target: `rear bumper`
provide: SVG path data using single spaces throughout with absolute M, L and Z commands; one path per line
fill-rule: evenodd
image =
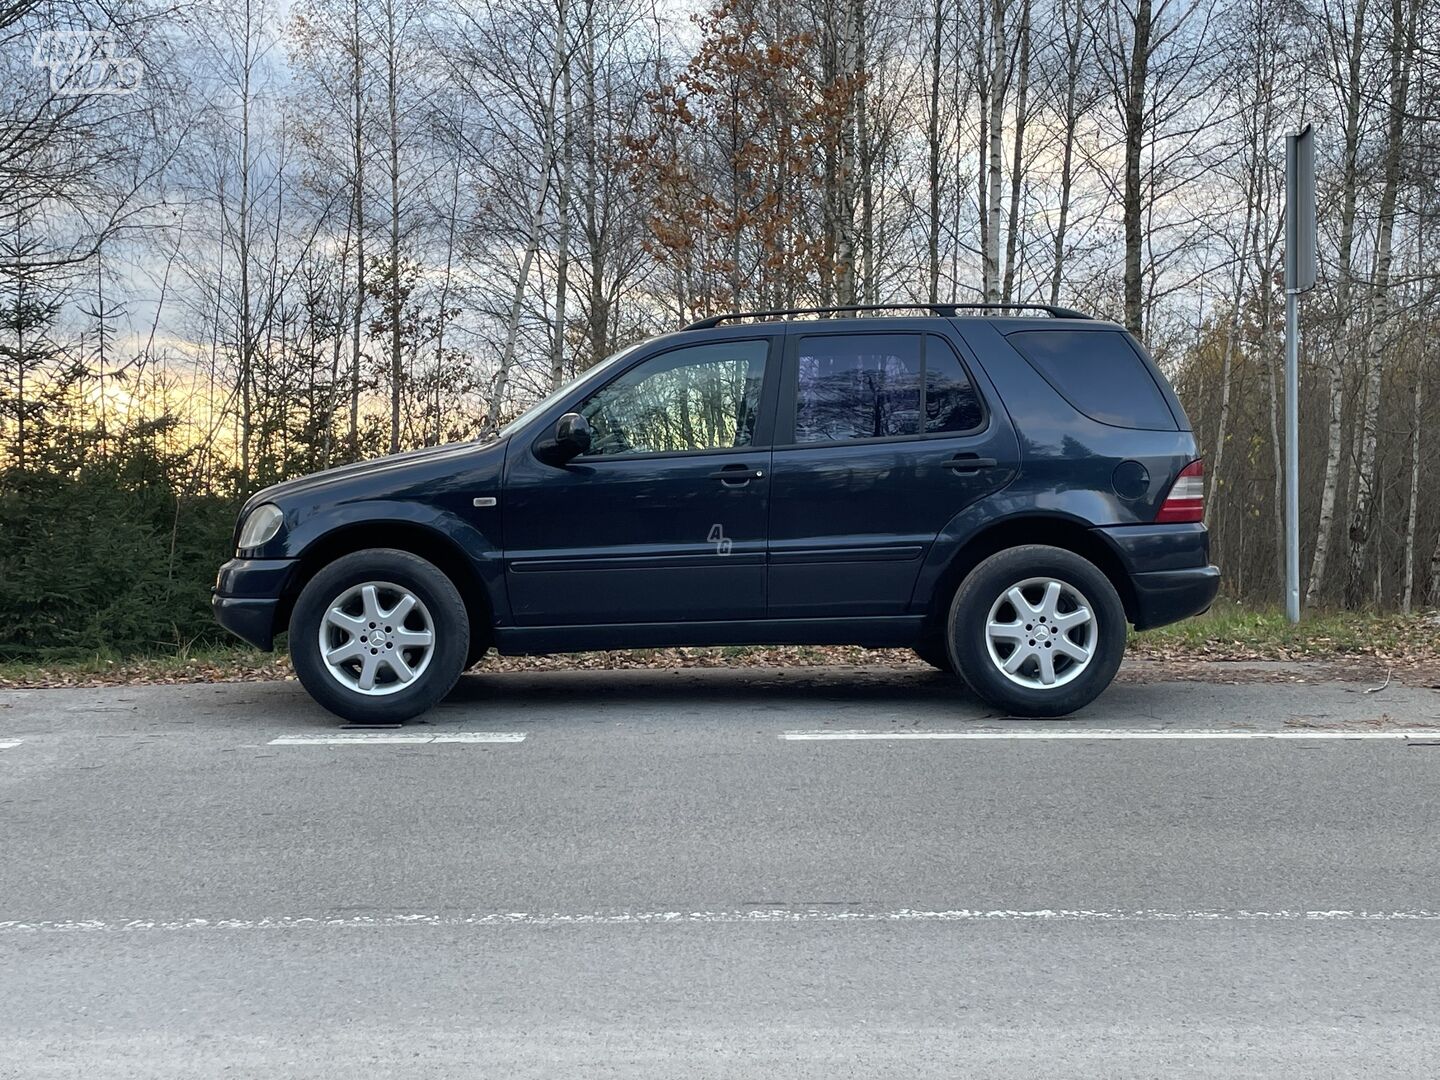
M 225 563 L 220 569 L 212 598 L 212 611 L 218 623 L 227 630 L 260 649 L 270 651 L 273 647 L 281 598 L 296 560 L 237 559 Z
M 1131 579 L 1134 592 L 1134 625 L 1137 630 L 1144 630 L 1172 623 L 1207 610 L 1213 602 L 1219 588 L 1220 572 L 1218 566 L 1208 565 L 1189 569 L 1136 574 Z
M 1111 544 L 1124 565 L 1131 589 L 1130 617 L 1137 630 L 1143 630 L 1165 625 L 1205 611 L 1218 593 L 1220 570 L 1209 563 L 1208 532 L 1203 524 L 1162 524 L 1113 527 L 1097 529 Z

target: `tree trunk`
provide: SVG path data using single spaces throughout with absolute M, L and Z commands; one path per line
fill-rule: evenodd
M 855 156 L 855 112 L 857 101 L 859 9 L 865 0 L 847 0 L 843 14 L 839 54 L 838 74 L 845 89 L 845 105 L 839 132 L 838 163 L 835 192 L 835 265 L 836 299 L 840 306 L 856 304 L 855 244 L 854 222 L 856 179 Z
M 1004 142 L 1003 137 L 1004 105 L 1008 81 L 1004 20 L 1005 14 L 1005 0 L 991 0 L 991 57 L 989 116 L 988 123 L 989 149 L 988 206 L 985 210 L 987 220 L 983 251 L 983 285 L 985 302 L 998 303 L 1000 299 L 999 241 Z
M 544 221 L 544 209 L 554 162 L 556 142 L 556 108 L 562 69 L 568 63 L 566 50 L 567 0 L 557 0 L 555 8 L 555 38 L 547 96 L 542 109 L 542 147 L 537 171 L 539 180 L 530 211 L 525 248 L 518 271 L 507 319 L 506 334 L 485 425 L 488 434 L 498 430 L 511 370 L 517 349 L 519 326 L 527 283 L 537 253 Z
M 1146 122 L 1145 109 L 1152 29 L 1152 0 L 1138 0 L 1133 26 L 1134 33 L 1124 114 L 1125 142 L 1125 166 L 1123 207 L 1124 229 L 1124 299 L 1126 328 L 1139 337 L 1143 333 L 1143 298 L 1141 265 L 1143 241 L 1143 208 L 1141 169 Z
M 1022 0 L 1021 19 L 1019 30 L 1019 61 L 1009 211 L 1004 278 L 1002 293 L 1003 302 L 1008 303 L 1015 301 L 1015 284 L 1017 272 L 1017 250 L 1019 238 L 1019 216 L 1022 186 L 1024 139 L 1027 117 L 1029 73 L 1031 45 L 1031 0 Z
M 1069 216 L 1073 176 L 1073 159 L 1078 123 L 1078 86 L 1079 82 L 1081 41 L 1085 23 L 1084 0 L 1074 0 L 1074 16 L 1073 35 L 1070 26 L 1066 24 L 1066 76 L 1064 106 L 1064 137 L 1060 181 L 1060 192 L 1049 303 L 1059 305 L 1065 254 L 1065 242 Z
M 453 267 L 456 244 L 456 233 L 459 214 L 460 164 L 457 156 L 452 175 L 452 192 L 449 219 L 447 225 L 446 254 L 445 270 L 438 303 L 435 357 L 435 368 L 433 445 L 440 445 L 444 440 L 442 405 L 442 391 L 445 381 L 445 335 L 449 319 L 448 304 L 453 281 Z M 427 444 L 431 440 L 427 431 Z
M 605 284 L 605 259 L 608 240 L 607 218 L 600 207 L 600 193 L 595 44 L 593 20 L 587 18 L 584 30 L 584 69 L 585 101 L 583 110 L 585 175 L 584 190 L 585 239 L 589 266 L 587 323 L 589 344 L 588 363 L 593 364 L 609 354 L 609 298 Z
M 1429 565 L 1429 580 L 1428 603 L 1431 608 L 1440 607 L 1440 534 L 1437 534 L 1436 544 L 1432 550 Z
M 400 447 L 403 342 L 401 324 L 402 289 L 400 255 L 400 223 L 401 213 L 399 175 L 398 48 L 395 18 L 395 0 L 387 0 L 386 9 L 387 31 L 387 106 L 390 185 L 390 217 L 389 270 L 391 278 L 389 294 L 391 414 L 390 454 L 399 453 Z
M 562 125 L 559 136 L 561 147 L 557 188 L 557 205 L 558 227 L 555 299 L 555 325 L 551 340 L 549 382 L 551 391 L 560 389 L 565 380 L 565 339 L 567 296 L 570 260 L 570 198 L 573 164 L 571 129 L 572 88 L 570 66 L 566 63 L 562 73 L 562 116 L 557 119 L 557 128 Z
M 1241 317 L 1245 296 L 1246 273 L 1250 250 L 1250 236 L 1257 202 L 1258 162 L 1256 167 L 1248 171 L 1246 187 L 1246 210 L 1241 246 L 1238 258 L 1230 320 L 1223 352 L 1221 378 L 1221 401 L 1211 468 L 1207 470 L 1210 490 L 1204 506 L 1207 520 L 1214 520 L 1214 533 L 1218 537 L 1220 531 L 1218 518 L 1221 504 L 1217 496 L 1224 479 L 1224 457 L 1228 438 L 1233 358 L 1240 331 Z M 1265 151 L 1257 146 L 1251 146 L 1252 153 L 1257 156 Z
M 352 322 L 352 348 L 350 378 L 348 443 L 351 460 L 359 457 L 359 408 L 363 352 L 362 348 L 363 320 L 366 296 L 367 269 L 365 262 L 365 223 L 364 204 L 365 162 L 363 100 L 363 71 L 359 0 L 354 0 L 351 12 L 352 48 L 352 105 L 353 198 L 356 235 L 356 264 L 354 306 Z
M 928 298 L 931 303 L 938 303 L 940 217 L 941 209 L 940 193 L 941 173 L 940 169 L 941 135 L 939 100 L 940 95 L 942 39 L 943 25 L 942 0 L 934 0 L 932 11 L 933 38 L 931 44 L 933 50 L 929 99 L 928 138 L 929 163 L 928 184 L 929 188 L 928 245 Z
M 1353 276 L 1353 246 L 1357 199 L 1359 128 L 1361 109 L 1361 68 L 1367 0 L 1358 0 L 1353 33 L 1348 40 L 1347 69 L 1348 86 L 1345 93 L 1344 150 L 1342 174 L 1342 198 L 1336 298 L 1336 324 L 1328 354 L 1329 391 L 1326 458 L 1316 539 L 1305 600 L 1307 608 L 1316 603 L 1324 587 L 1338 491 L 1343 442 L 1343 416 L 1344 374 L 1342 345 L 1349 319 Z
M 1350 526 L 1351 545 L 1346 586 L 1346 604 L 1353 607 L 1363 602 L 1365 563 L 1369 547 L 1384 353 L 1390 344 L 1389 318 L 1392 245 L 1402 157 L 1411 63 L 1414 51 L 1414 23 L 1420 0 L 1411 0 L 1408 24 L 1403 0 L 1391 0 L 1393 26 L 1390 47 L 1390 96 L 1384 164 L 1384 185 L 1379 210 L 1375 279 L 1371 305 L 1372 318 L 1359 454 L 1356 464 L 1357 491 Z
M 248 2 L 245 7 L 241 98 L 240 203 L 237 222 L 240 293 L 238 326 L 239 376 L 241 395 L 240 431 L 241 477 L 247 483 L 251 475 L 251 442 L 253 422 L 252 384 L 253 380 L 254 336 L 251 322 L 250 207 L 250 146 L 251 76 L 252 62 L 251 9 Z
M 874 160 L 869 103 L 869 65 L 867 7 L 862 3 L 856 3 L 857 31 L 857 52 L 856 67 L 858 83 L 855 110 L 858 146 L 859 196 L 861 207 L 860 225 L 861 275 L 860 302 L 870 304 L 878 303 L 878 282 L 875 263 Z
M 1418 519 L 1418 506 L 1420 494 L 1420 442 L 1423 419 L 1422 411 L 1424 369 L 1417 366 L 1413 398 L 1411 442 L 1410 450 L 1411 466 L 1408 509 L 1404 545 L 1404 571 L 1401 610 L 1408 615 L 1411 611 L 1414 587 L 1415 542 Z
M 975 82 L 978 89 L 977 111 L 979 118 L 976 157 L 977 211 L 982 268 L 980 289 L 982 300 L 988 296 L 984 267 L 984 252 L 989 251 L 988 174 L 985 159 L 988 147 L 990 98 L 994 90 L 995 80 L 988 71 L 986 28 L 990 6 L 982 0 L 977 6 L 977 26 L 974 40 L 975 50 L 974 62 Z M 961 233 L 961 200 L 956 199 L 952 250 L 958 252 Z M 958 282 L 958 263 L 955 274 Z M 958 106 L 955 114 L 961 115 Z

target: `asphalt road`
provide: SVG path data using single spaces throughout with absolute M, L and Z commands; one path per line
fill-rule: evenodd
M 369 735 L 345 730 L 292 683 L 0 693 L 0 1078 L 56 1077 L 655 1077 L 1421 1077 L 1440 1066 L 1440 735 L 1404 737 L 1409 728 L 1440 732 L 1440 694 L 1431 689 L 1330 684 L 1120 683 L 1076 719 L 1040 722 L 995 717 L 940 676 L 912 671 L 606 672 L 473 676 L 425 723 Z

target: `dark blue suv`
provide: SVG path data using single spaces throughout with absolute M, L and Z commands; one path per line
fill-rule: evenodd
M 858 308 L 723 315 L 623 349 L 485 441 L 427 449 L 323 472 L 262 490 L 246 504 L 237 527 L 236 557 L 220 569 L 213 607 L 221 624 L 264 650 L 286 628 L 296 673 L 318 702 L 351 721 L 400 721 L 433 706 L 490 646 L 508 655 L 659 646 L 787 643 L 909 647 L 1003 711 L 1026 716 L 1066 714 L 1094 700 L 1118 671 L 1129 623 L 1143 630 L 1205 610 L 1217 592 L 1218 570 L 1209 564 L 1197 444 L 1179 400 L 1143 348 L 1121 327 L 1059 308 L 949 304 L 886 317 Z

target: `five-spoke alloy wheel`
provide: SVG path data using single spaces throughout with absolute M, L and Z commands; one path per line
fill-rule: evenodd
M 413 717 L 431 707 L 455 685 L 469 651 L 469 622 L 464 603 L 451 580 L 432 564 L 409 553 L 391 549 L 371 549 L 344 556 L 322 569 L 308 582 L 297 601 L 290 621 L 290 649 L 296 672 L 306 689 L 329 710 L 355 722 L 393 722 Z
M 1126 618 L 1122 603 L 1111 581 L 1097 566 L 1071 551 L 1042 545 L 1030 545 L 1004 550 L 984 560 L 965 578 L 955 596 L 947 624 L 949 649 L 967 683 L 984 699 L 1016 716 L 1060 716 L 1084 707 L 1109 685 L 1118 669 L 1124 650 Z

